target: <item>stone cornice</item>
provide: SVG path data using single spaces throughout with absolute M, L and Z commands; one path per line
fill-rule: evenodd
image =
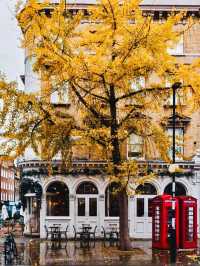
M 74 160 L 72 163 L 72 171 L 80 169 L 99 169 L 99 170 L 103 169 L 107 166 L 107 162 L 103 160 Z M 138 160 L 139 168 L 148 167 L 154 171 L 159 172 L 168 170 L 169 164 L 159 160 L 148 160 L 150 161 L 142 160 Z M 48 167 L 49 163 L 50 162 L 39 160 L 30 160 L 28 161 L 18 162 L 18 167 L 23 170 L 23 168 L 29 169 L 38 168 L 44 168 Z M 199 169 L 200 171 L 200 163 L 196 163 L 196 165 L 194 161 L 180 161 L 176 164 L 178 164 L 180 168 L 185 170 L 187 173 L 187 171 L 191 171 Z M 52 167 L 57 167 L 61 166 L 61 161 L 59 160 L 55 160 L 53 161 L 52 162 Z

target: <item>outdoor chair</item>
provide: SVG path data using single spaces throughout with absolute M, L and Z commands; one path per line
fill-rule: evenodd
M 104 247 L 107 240 L 108 242 L 110 239 L 110 233 L 105 231 L 105 229 L 103 225 L 102 228 L 103 232 L 102 230 L 103 237 Z
M 77 232 L 75 227 L 73 224 L 74 237 L 74 241 L 76 241 L 80 239 L 80 232 Z M 78 237 L 79 234 L 79 239 Z
M 47 225 L 45 223 L 44 227 L 46 232 L 46 239 L 47 241 L 48 237 L 51 233 L 48 229 Z
M 96 225 L 93 232 L 90 232 L 90 241 L 93 242 L 93 246 L 95 247 L 96 237 L 97 226 Z
M 69 226 L 68 224 L 66 228 L 66 229 L 62 231 L 61 229 L 60 233 L 61 237 L 62 240 L 62 236 L 63 234 L 65 239 L 67 242 L 68 236 L 67 238 L 67 234 Z
M 106 231 L 104 227 L 102 225 L 103 233 L 102 231 L 103 235 L 103 238 L 104 246 L 106 246 L 106 242 L 110 242 L 108 243 L 112 246 L 114 243 L 118 243 L 119 239 L 119 234 L 118 232 Z

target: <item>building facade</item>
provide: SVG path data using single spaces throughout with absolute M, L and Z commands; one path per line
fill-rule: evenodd
M 100 236 L 102 226 L 106 227 L 111 223 L 119 223 L 119 211 L 117 199 L 112 192 L 117 184 L 111 183 L 103 170 L 106 164 L 103 158 L 96 158 L 94 153 L 90 150 L 74 150 L 73 157 L 73 170 L 69 175 L 62 170 L 60 158 L 53 161 L 53 172 L 51 176 L 47 176 L 47 162 L 41 160 L 35 156 L 33 152 L 29 149 L 18 163 L 21 173 L 22 182 L 21 187 L 23 191 L 23 201 L 25 205 L 25 233 L 35 232 L 44 238 L 46 234 L 44 225 L 50 226 L 51 224 L 58 223 L 62 224 L 63 230 L 69 224 L 69 234 L 73 237 L 73 225 L 77 228 L 84 223 L 89 223 L 93 226 L 99 226 L 97 231 Z M 167 193 L 171 193 L 171 178 L 168 171 L 168 164 L 155 157 L 148 161 L 144 160 L 141 153 L 141 148 L 142 142 L 140 138 L 135 136 L 131 136 L 123 148 L 125 157 L 131 159 L 137 159 L 140 165 L 148 165 L 149 169 L 156 173 L 157 178 L 148 183 L 139 186 L 136 191 L 143 191 L 143 194 L 137 194 L 129 197 L 129 232 L 131 237 L 136 238 L 151 238 L 151 225 L 152 221 L 150 204 L 153 197 Z M 198 199 L 198 224 L 200 220 L 200 131 L 200 110 L 195 112 L 189 117 L 177 114 L 176 117 L 176 133 L 179 137 L 179 142 L 176 147 L 184 156 L 188 160 L 179 160 L 179 165 L 183 170 L 183 174 L 176 178 L 176 195 L 189 195 Z M 196 1 L 177 1 L 161 0 L 155 1 L 145 0 L 141 4 L 144 13 L 148 13 L 158 22 L 162 22 L 167 16 L 172 9 L 181 10 L 187 9 L 189 14 L 198 19 L 199 15 L 200 4 Z M 178 61 L 182 63 L 189 64 L 196 58 L 200 57 L 200 24 L 197 24 L 188 31 L 184 33 L 177 46 L 169 51 L 172 55 L 176 56 Z M 27 92 L 40 89 L 40 82 L 37 75 L 33 72 L 32 67 L 33 61 L 26 55 L 25 64 L 25 88 Z M 164 107 L 162 116 L 167 119 L 166 130 L 170 136 L 172 133 L 172 103 L 170 98 Z M 95 1 L 76 1 L 76 6 L 73 1 L 68 1 L 68 7 L 74 15 L 79 9 L 87 10 L 87 6 L 91 4 L 95 4 Z M 144 85 L 145 81 L 141 78 L 138 82 Z M 56 102 L 56 94 L 52 100 Z M 188 109 L 183 103 L 182 108 Z
M 3 203 L 5 201 L 15 201 L 15 196 L 17 192 L 15 189 L 15 180 L 16 182 L 15 175 L 15 168 L 13 163 L 7 162 L 1 162 L 0 165 L 0 195 L 1 203 Z

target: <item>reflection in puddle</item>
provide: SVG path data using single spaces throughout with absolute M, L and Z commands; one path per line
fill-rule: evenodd
M 53 265 L 51 266 L 60 265 L 83 265 L 87 266 L 110 265 L 120 266 L 147 265 L 159 265 L 163 266 L 170 265 L 169 260 L 169 253 L 166 251 L 157 251 L 159 250 L 152 251 L 150 244 L 146 245 L 147 241 L 139 244 L 136 240 L 133 244 L 135 247 L 140 245 L 140 248 L 136 248 L 132 253 L 127 254 L 119 252 L 113 247 L 104 247 L 101 242 L 97 242 L 94 248 L 80 248 L 80 245 L 76 244 L 72 241 L 64 242 L 59 243 L 59 242 L 48 241 L 36 239 L 28 241 L 27 239 L 27 244 L 17 244 L 18 255 L 17 259 L 13 260 L 12 265 L 19 265 L 27 266 L 29 265 L 36 266 Z M 186 265 L 193 265 L 189 259 L 186 255 L 189 254 L 193 255 L 196 253 L 194 251 L 189 253 L 179 252 L 177 258 L 177 265 L 185 266 Z M 1 260 L 1 265 L 5 265 L 4 260 L 4 249 L 3 245 L 0 246 Z

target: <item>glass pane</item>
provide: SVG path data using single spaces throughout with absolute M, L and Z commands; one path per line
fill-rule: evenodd
M 89 198 L 89 216 L 97 216 L 97 198 Z
M 144 198 L 137 198 L 137 217 L 144 217 Z
M 141 156 L 142 151 L 143 139 L 139 136 L 135 134 L 131 134 L 128 140 L 128 157 L 134 157 Z
M 192 207 L 188 207 L 187 210 L 187 219 L 188 219 L 187 223 L 188 223 L 187 227 L 188 231 L 186 236 L 188 241 L 193 241 L 194 239 L 194 208 Z
M 110 184 L 109 184 L 106 190 L 105 195 L 105 216 L 116 217 L 120 216 L 119 215 L 119 204 L 117 195 L 117 191 L 119 187 L 119 185 L 117 183 L 113 182 Z
M 85 216 L 85 198 L 78 198 L 78 216 Z
M 186 195 L 186 191 L 184 185 L 178 182 L 176 182 L 175 185 L 175 192 L 176 196 L 184 196 Z M 171 183 L 167 185 L 164 190 L 164 194 L 167 194 L 172 195 L 172 183 Z
M 153 226 L 155 226 L 154 231 L 154 239 L 155 241 L 159 241 L 160 239 L 160 207 L 158 206 L 156 206 L 155 211 L 154 221 L 155 225 Z
M 152 204 L 152 199 L 148 199 L 148 217 L 152 217 L 152 207 L 151 202 Z
M 148 183 L 144 183 L 144 185 L 142 185 L 142 184 L 137 187 L 136 190 L 136 194 L 152 195 L 156 195 L 157 193 L 156 189 L 152 184 Z
M 184 132 L 183 128 L 177 128 L 175 129 L 176 143 L 175 151 L 176 153 L 176 159 L 178 160 L 182 159 L 184 148 Z M 171 143 L 172 143 L 173 131 L 173 129 L 172 128 L 168 128 L 167 131 L 167 133 L 169 137 Z M 173 152 L 172 145 L 169 150 L 169 154 L 172 159 L 172 150 Z
M 78 188 L 76 193 L 79 194 L 98 194 L 98 191 L 96 187 L 93 183 L 89 182 L 84 182 L 80 184 Z
M 64 183 L 60 182 L 54 182 L 49 185 L 49 186 L 46 193 L 47 213 L 47 216 L 68 216 L 69 214 L 69 192 L 67 187 Z

